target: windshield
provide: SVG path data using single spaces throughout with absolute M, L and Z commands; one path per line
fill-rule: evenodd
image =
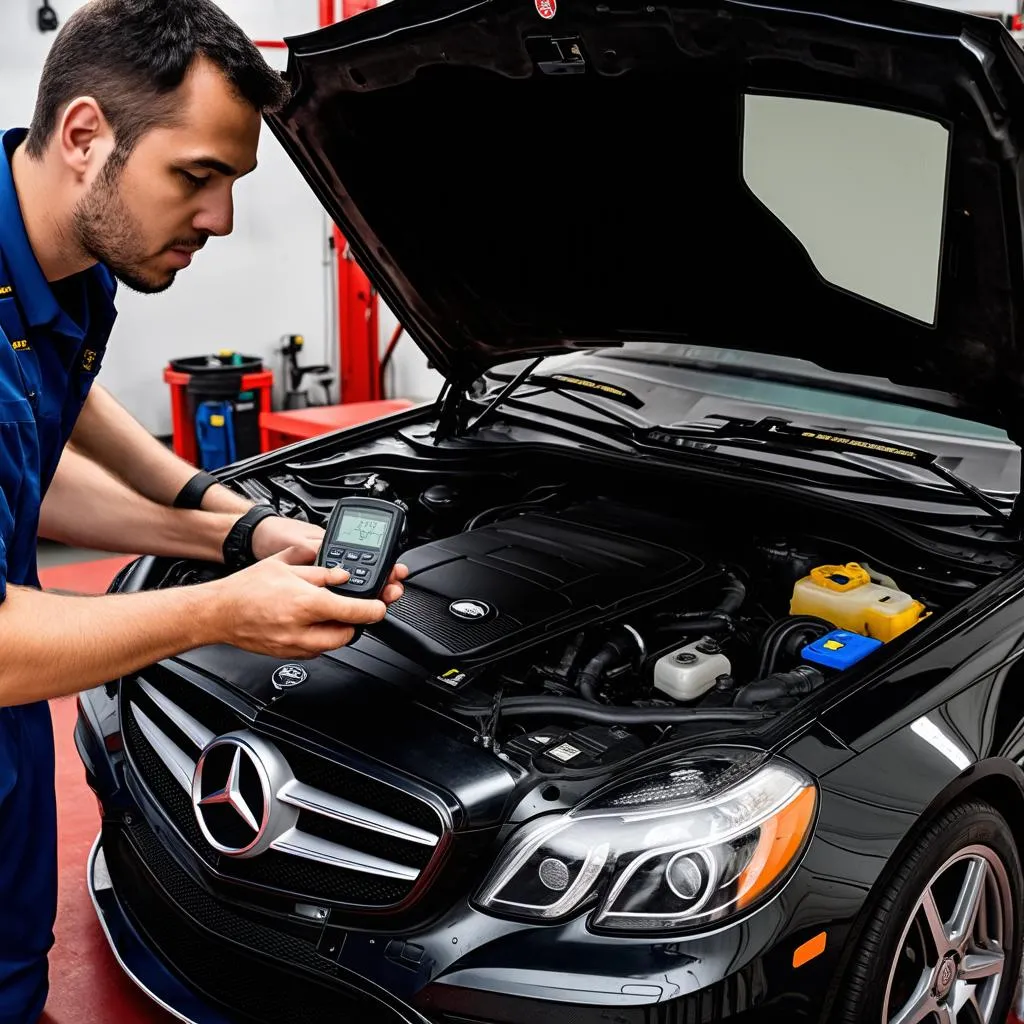
M 598 407 L 661 427 L 692 425 L 716 417 L 755 419 L 780 416 L 798 426 L 874 437 L 929 451 L 940 457 L 941 464 L 981 490 L 996 497 L 1013 497 L 1019 486 L 1019 450 L 1000 429 L 939 411 L 950 399 L 936 393 L 901 388 L 886 379 L 838 375 L 812 363 L 791 358 L 705 346 L 638 342 L 616 348 L 560 355 L 546 360 L 534 370 L 537 375 L 569 372 L 628 390 L 644 404 L 634 412 L 612 401 L 597 400 Z M 529 404 L 601 421 L 599 408 L 590 411 L 567 397 L 549 392 L 534 392 L 525 384 L 521 392 Z M 894 476 L 943 488 L 933 476 L 893 467 Z M 777 454 L 751 452 L 743 457 L 799 465 L 798 461 Z M 836 469 L 837 476 L 857 476 L 855 462 L 867 463 L 870 456 L 850 454 L 850 470 Z M 922 408 L 912 403 L 909 396 L 940 408 Z M 499 375 L 507 381 L 511 366 L 496 368 Z
M 807 361 L 772 355 L 694 345 L 643 343 L 628 343 L 616 352 L 603 353 L 604 357 L 650 360 L 671 365 L 701 364 L 703 379 L 708 392 L 728 398 L 771 404 L 801 412 L 837 416 L 861 423 L 906 428 L 948 435 L 955 438 L 972 437 L 1011 444 L 1007 434 L 996 427 L 900 402 L 901 389 L 884 379 L 837 374 Z M 845 393 L 843 383 L 893 395 L 885 399 Z M 942 401 L 941 396 L 921 391 L 936 401 Z

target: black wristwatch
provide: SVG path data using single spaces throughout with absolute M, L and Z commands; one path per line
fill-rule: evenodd
M 271 505 L 260 504 L 254 506 L 238 519 L 229 532 L 223 544 L 222 550 L 226 567 L 233 571 L 252 565 L 256 560 L 252 547 L 252 537 L 257 525 L 265 519 L 280 515 Z
M 205 471 L 200 470 L 184 486 L 174 500 L 173 507 L 182 509 L 199 510 L 204 496 L 208 489 L 219 482 L 217 478 Z

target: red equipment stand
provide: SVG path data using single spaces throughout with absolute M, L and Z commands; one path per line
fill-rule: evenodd
M 380 373 L 378 318 L 378 304 L 374 290 L 368 277 L 352 256 L 347 241 L 335 225 L 332 237 L 337 263 L 337 273 L 339 321 L 339 352 L 340 402 L 344 404 L 369 402 L 382 399 Z M 341 19 L 347 20 L 375 7 L 378 0 L 340 0 Z M 319 18 L 322 28 L 338 21 L 336 0 L 319 0 Z
M 260 416 L 261 437 L 266 446 L 264 450 L 273 450 L 306 439 L 364 423 L 411 407 L 414 403 L 406 398 L 364 402 L 351 402 L 340 405 L 315 407 L 277 412 L 262 412 Z
M 383 400 L 377 295 L 368 277 L 352 256 L 348 242 L 336 225 L 332 225 L 331 241 L 336 259 L 336 281 L 338 298 L 339 400 L 342 405 Z M 318 0 L 318 19 L 320 27 L 327 27 L 342 19 L 349 19 L 375 7 L 378 0 Z M 279 48 L 287 46 L 282 40 L 257 40 L 258 47 Z
M 192 375 L 166 367 L 164 371 L 164 381 L 170 385 L 173 435 L 173 449 L 177 455 L 194 465 L 198 465 L 198 452 L 194 425 L 189 416 L 187 387 Z M 269 451 L 267 433 L 263 426 L 263 416 L 272 409 L 273 371 L 264 371 L 242 375 L 240 391 L 254 391 L 260 412 L 260 451 Z
M 405 399 L 383 399 L 377 296 L 368 277 L 352 256 L 349 245 L 337 226 L 333 224 L 331 239 L 335 252 L 338 299 L 339 393 L 340 404 L 274 412 L 269 401 L 262 405 L 259 419 L 262 451 L 269 451 L 306 439 L 363 423 L 411 407 L 414 403 Z M 321 27 L 332 26 L 339 18 L 350 19 L 376 6 L 376 0 L 318 0 L 318 20 Z M 287 45 L 278 40 L 259 40 L 257 46 L 279 48 Z M 385 362 L 389 359 L 400 332 L 395 332 Z

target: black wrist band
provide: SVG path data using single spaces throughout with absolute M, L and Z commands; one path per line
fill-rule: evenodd
M 174 500 L 173 507 L 177 508 L 197 510 L 201 508 L 201 502 L 207 490 L 218 482 L 217 478 L 205 471 L 199 471 L 183 487 Z
M 226 537 L 222 549 L 225 565 L 232 571 L 247 567 L 256 561 L 252 548 L 252 539 L 256 526 L 266 518 L 279 516 L 277 510 L 269 505 L 261 504 L 254 506 L 238 519 Z

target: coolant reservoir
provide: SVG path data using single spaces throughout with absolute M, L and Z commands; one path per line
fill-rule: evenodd
M 901 591 L 872 582 L 868 573 L 859 563 L 849 563 L 844 566 L 823 566 L 812 569 L 810 573 L 795 584 L 790 610 L 793 615 L 812 615 L 828 620 L 840 628 L 888 643 L 927 616 L 925 606 Z
M 679 701 L 695 700 L 714 687 L 719 676 L 731 674 L 731 662 L 721 651 L 717 642 L 710 638 L 706 638 L 663 656 L 654 665 L 654 687 Z

